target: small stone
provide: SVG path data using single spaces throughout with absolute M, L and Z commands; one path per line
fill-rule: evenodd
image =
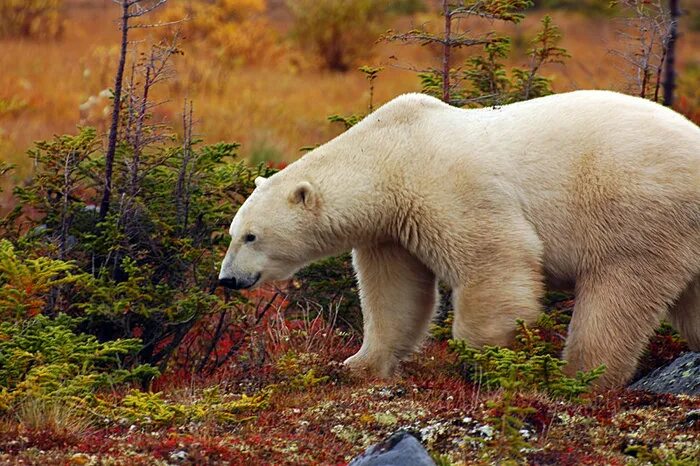
M 693 425 L 696 423 L 700 422 L 700 409 L 696 409 L 690 411 L 686 414 L 684 422 L 689 425 Z
M 182 450 L 178 450 L 178 451 L 171 453 L 170 458 L 172 461 L 181 462 L 187 459 L 188 455 L 186 451 Z
M 493 437 L 494 433 L 494 428 L 488 425 L 484 425 L 475 429 L 475 433 L 479 434 L 485 438 L 490 440 Z

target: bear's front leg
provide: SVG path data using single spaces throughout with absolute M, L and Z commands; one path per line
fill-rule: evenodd
M 543 278 L 541 270 L 539 241 L 532 235 L 524 235 L 516 241 L 499 241 L 494 244 L 484 245 L 482 249 L 490 252 L 489 256 L 484 258 L 465 285 L 455 289 L 453 293 L 454 311 L 453 334 L 454 339 L 465 340 L 469 345 L 477 348 L 485 345 L 500 346 L 510 346 L 514 341 L 517 320 L 522 320 L 527 324 L 532 324 L 538 317 L 542 311 L 540 300 L 544 292 Z
M 387 244 L 353 250 L 353 263 L 358 279 L 363 317 L 364 337 L 362 346 L 356 354 L 346 360 L 345 364 L 354 370 L 365 370 L 376 376 L 386 378 L 393 374 L 399 362 L 408 356 L 419 346 L 427 332 L 428 327 L 437 305 L 437 282 L 434 274 L 424 265 L 399 245 Z

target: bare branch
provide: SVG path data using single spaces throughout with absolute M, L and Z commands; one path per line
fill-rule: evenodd
M 135 12 L 130 14 L 130 18 L 140 17 L 146 15 L 164 5 L 168 0 L 158 0 L 152 5 L 148 7 L 143 7 L 142 4 L 143 0 L 131 0 L 129 6 L 135 6 Z
M 166 27 L 183 23 L 188 21 L 191 19 L 188 17 L 183 19 L 166 22 L 162 22 L 150 24 L 136 24 L 128 26 L 131 29 L 144 29 L 153 28 Z

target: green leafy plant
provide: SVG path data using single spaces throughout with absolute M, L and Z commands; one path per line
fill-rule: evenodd
M 51 297 L 51 291 L 62 285 L 72 284 L 85 280 L 86 275 L 80 272 L 74 264 L 41 256 L 34 258 L 21 257 L 17 253 L 13 244 L 6 240 L 0 240 L 0 317 L 3 321 L 20 322 L 24 319 L 32 317 L 40 313 L 46 308 Z
M 450 347 L 458 356 L 459 360 L 466 365 L 469 377 L 483 384 L 488 388 L 537 389 L 556 397 L 573 399 L 588 391 L 592 382 L 596 380 L 606 369 L 602 366 L 588 372 L 578 372 L 575 377 L 568 377 L 562 370 L 566 362 L 548 353 L 549 347 L 536 332 L 531 331 L 523 322 L 518 321 L 518 339 L 523 349 L 519 350 L 490 346 L 478 349 L 470 347 L 466 342 L 458 340 L 450 340 Z
M 91 404 L 100 390 L 111 389 L 124 384 L 147 380 L 158 374 L 157 370 L 147 365 L 140 365 L 127 369 L 124 360 L 135 355 L 141 347 L 139 339 L 121 339 L 101 343 L 92 335 L 82 333 L 77 329 L 83 320 L 60 314 L 54 319 L 41 314 L 20 323 L 0 322 L 0 411 L 7 411 L 30 399 L 41 399 L 78 405 Z
M 454 464 L 451 460 L 449 456 L 445 454 L 441 454 L 436 452 L 429 453 L 431 458 L 437 466 L 451 466 Z
M 120 400 L 115 407 L 108 403 L 99 408 L 97 412 L 115 419 L 125 419 L 134 423 L 162 426 L 192 422 L 203 422 L 209 420 L 225 424 L 242 422 L 251 419 L 251 414 L 266 407 L 269 399 L 270 391 L 266 390 L 252 396 L 242 395 L 225 395 L 220 392 L 217 387 L 211 387 L 204 390 L 189 402 L 176 402 L 168 399 L 161 393 L 144 392 L 135 390 L 129 393 Z
M 522 435 L 522 430 L 525 424 L 524 420 L 526 416 L 536 412 L 535 408 L 519 406 L 515 403 L 518 396 L 517 392 L 523 385 L 523 381 L 512 378 L 507 380 L 502 380 L 502 395 L 496 399 L 487 401 L 486 405 L 491 414 L 486 419 L 489 424 L 496 427 L 500 437 L 492 439 L 490 443 L 492 447 L 500 457 L 511 458 L 522 458 L 525 449 L 531 445 Z
M 122 142 L 116 154 L 115 188 L 120 192 L 107 216 L 100 221 L 95 205 L 103 167 L 96 130 L 83 127 L 76 136 L 59 136 L 50 141 L 39 142 L 30 153 L 36 164 L 36 174 L 29 185 L 14 189 L 18 205 L 5 222 L 5 229 L 15 228 L 14 240 L 25 249 L 56 256 L 67 263 L 56 262 L 48 257 L 33 259 L 21 268 L 11 260 L 9 244 L 2 246 L 6 287 L 15 291 L 5 294 L 4 309 L 33 314 L 46 307 L 53 313 L 81 310 L 88 317 L 84 327 L 104 341 L 140 336 L 144 343 L 137 360 L 165 368 L 172 355 L 189 332 L 202 317 L 235 308 L 242 300 L 227 301 L 212 293 L 217 283 L 217 266 L 227 242 L 224 233 L 237 208 L 254 188 L 254 178 L 275 172 L 262 164 L 250 167 L 243 162 L 230 162 L 239 146 L 235 143 L 221 143 L 205 146 L 190 138 L 187 128 L 183 142 L 175 143 L 162 127 L 143 124 L 141 138 L 149 143 L 138 142 L 135 135 Z M 65 293 L 56 298 L 56 291 L 76 281 L 79 275 L 82 287 L 70 296 Z M 136 131 L 136 123 L 124 121 L 126 135 Z M 127 111 L 137 121 L 140 114 Z
M 561 32 L 553 22 L 550 16 L 546 15 L 541 21 L 541 29 L 531 41 L 527 54 L 529 58 L 529 66 L 525 68 L 514 67 L 509 74 L 503 62 L 511 53 L 511 40 L 507 37 L 499 37 L 484 45 L 484 54 L 468 59 L 463 76 L 468 85 L 464 93 L 471 106 L 479 106 L 505 104 L 552 94 L 551 79 L 540 74 L 541 69 L 548 64 L 562 63 L 570 56 L 564 48 L 557 46 L 561 39 Z
M 509 72 L 504 63 L 511 51 L 511 41 L 509 37 L 491 32 L 484 35 L 475 35 L 468 30 L 458 31 L 459 20 L 464 23 L 481 19 L 495 20 L 517 24 L 524 18 L 524 10 L 531 6 L 533 2 L 516 0 L 450 2 L 446 0 L 442 3 L 441 15 L 444 20 L 443 30 L 439 33 L 422 28 L 402 33 L 391 31 L 382 36 L 383 40 L 426 45 L 436 45 L 442 48 L 442 67 L 421 70 L 418 75 L 423 93 L 437 97 L 452 105 L 477 107 L 499 105 L 551 94 L 551 79 L 539 74 L 546 64 L 561 63 L 569 56 L 565 50 L 558 46 L 562 35 L 549 16 L 542 18 L 542 30 L 533 38 L 528 54 L 530 61 L 528 68 L 514 68 Z M 454 64 L 453 49 L 482 47 L 482 54 L 472 54 L 461 67 Z
M 294 352 L 290 351 L 285 354 L 277 361 L 276 366 L 278 373 L 282 377 L 282 381 L 274 386 L 276 389 L 296 391 L 309 389 L 319 384 L 325 383 L 329 381 L 329 376 L 323 375 L 317 377 L 317 367 L 308 367 L 314 364 L 315 357 L 311 354 L 305 354 L 299 355 Z
M 555 63 L 561 64 L 570 56 L 564 48 L 557 46 L 561 39 L 561 33 L 558 27 L 554 25 L 550 16 L 546 15 L 541 22 L 542 28 L 531 42 L 531 48 L 527 51 L 530 58 L 530 65 L 528 69 L 517 68 L 513 69 L 513 80 L 511 94 L 511 100 L 526 100 L 551 94 L 551 79 L 540 75 L 539 71 L 545 65 Z
M 452 326 L 454 318 L 454 315 L 452 311 L 449 311 L 441 321 L 436 322 L 432 322 L 430 328 L 430 334 L 433 339 L 442 341 L 446 341 L 450 339 L 452 334 Z
M 379 74 L 383 69 L 382 67 L 373 67 L 365 65 L 357 69 L 364 74 L 368 82 L 369 88 L 368 113 L 371 113 L 374 109 L 374 90 L 375 86 L 374 82 L 378 78 Z M 361 121 L 366 115 L 362 114 L 357 114 L 343 115 L 333 114 L 328 117 L 328 120 L 332 123 L 341 123 L 346 131 L 353 126 Z
M 481 46 L 485 47 L 487 52 L 496 50 L 505 51 L 503 46 L 509 42 L 509 38 L 492 33 L 475 35 L 468 31 L 458 31 L 459 24 L 478 19 L 494 20 L 517 24 L 524 18 L 523 10 L 531 6 L 532 2 L 528 0 L 454 1 L 443 0 L 440 13 L 444 22 L 442 30 L 438 33 L 430 31 L 425 27 L 402 33 L 391 30 L 382 36 L 383 40 L 407 43 L 417 43 L 421 45 L 438 45 L 441 49 L 441 67 L 422 70 L 418 75 L 422 85 L 422 92 L 435 96 L 452 105 L 463 106 L 469 103 L 477 104 L 483 99 L 489 99 L 497 96 L 493 94 L 482 95 L 468 99 L 467 92 L 462 86 L 461 81 L 470 74 L 468 69 L 466 73 L 455 69 L 453 54 L 454 50 Z

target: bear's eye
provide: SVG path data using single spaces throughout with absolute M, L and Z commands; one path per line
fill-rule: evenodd
M 251 243 L 255 241 L 256 240 L 256 236 L 253 234 L 249 234 L 251 233 L 244 235 L 244 242 L 247 243 Z

